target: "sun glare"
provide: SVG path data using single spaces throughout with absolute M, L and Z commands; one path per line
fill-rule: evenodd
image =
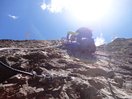
M 111 6 L 111 0 L 73 0 L 72 4 L 71 2 L 69 9 L 70 8 L 69 10 L 72 16 L 78 20 L 78 21 L 85 22 L 83 21 L 87 22 L 99 21 L 97 20 L 99 20 L 107 14 L 108 11 L 109 13 L 109 9 Z
M 112 4 L 114 0 L 50 0 L 52 1 L 48 4 L 47 5 L 44 1 L 43 4 L 42 3 L 41 7 L 44 11 L 46 9 L 53 13 L 59 13 L 63 11 L 64 10 L 68 11 L 68 17 L 70 13 L 71 18 L 72 17 L 76 20 L 82 22 L 93 22 L 98 21 L 104 17 L 106 17 L 110 12 L 110 8 L 112 8 Z

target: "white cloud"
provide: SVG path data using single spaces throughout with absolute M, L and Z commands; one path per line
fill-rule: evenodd
M 44 11 L 47 7 L 47 6 L 45 2 L 41 4 L 40 6 Z
M 40 6 L 43 10 L 47 10 L 53 13 L 63 12 L 61 11 L 66 10 L 73 12 L 71 13 L 80 13 L 80 12 L 86 15 L 86 11 L 89 17 L 90 14 L 96 14 L 96 15 L 105 13 L 105 11 L 106 13 L 108 9 L 112 7 L 111 6 L 113 0 L 47 0 L 49 1 L 48 3 L 44 1 L 47 1 L 45 0 L 43 0 L 43 2 Z
M 44 3 L 46 2 L 44 0 L 43 3 L 39 6 L 43 9 L 41 10 L 47 10 L 53 13 L 57 13 L 62 12 L 63 9 L 65 9 L 67 4 L 69 0 L 50 0 L 52 1 L 48 4 Z
M 101 32 L 100 36 L 95 39 L 95 45 L 98 46 L 99 46 L 105 43 L 105 39 L 103 38 L 103 34 Z
M 19 18 L 18 17 L 10 14 L 8 16 L 13 19 L 15 20 Z

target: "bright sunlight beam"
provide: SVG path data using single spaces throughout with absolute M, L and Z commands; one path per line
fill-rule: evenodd
M 84 21 L 89 21 L 87 22 L 91 21 L 90 22 L 94 21 L 98 21 L 99 20 L 107 14 L 107 11 L 108 13 L 111 6 L 112 8 L 111 4 L 111 0 L 73 0 L 73 2 L 72 2 L 69 10 L 70 12 L 73 16 L 74 17 L 79 21 L 83 22 Z
M 48 4 L 47 5 L 44 1 L 43 4 L 42 3 L 41 7 L 44 11 L 45 9 L 50 11 L 52 13 L 59 13 L 65 10 L 66 11 L 68 11 L 71 16 L 75 19 L 81 22 L 91 22 L 100 20 L 102 18 L 110 12 L 110 8 L 112 7 L 112 1 L 114 0 L 50 0 L 52 1 Z

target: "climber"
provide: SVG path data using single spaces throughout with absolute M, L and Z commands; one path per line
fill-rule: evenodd
M 79 45 L 79 47 L 80 51 L 85 52 L 90 54 L 95 52 L 96 50 L 96 48 L 94 40 L 92 37 L 92 31 L 89 29 L 85 27 L 81 27 L 83 28 L 80 28 L 75 32 L 78 33 L 76 38 L 78 39 L 76 40 Z
M 87 39 L 92 38 L 92 31 L 90 29 L 83 27 L 81 28 L 79 28 L 76 32 L 78 33 L 77 38 L 77 42 L 82 43 L 80 42 L 84 39 Z
M 91 54 L 95 52 L 96 50 L 96 48 L 94 40 L 92 37 L 92 31 L 89 29 L 85 27 L 81 27 L 83 28 L 79 28 L 76 32 L 68 32 L 67 37 L 67 43 L 65 45 L 67 49 L 73 52 L 79 51 L 80 52 Z

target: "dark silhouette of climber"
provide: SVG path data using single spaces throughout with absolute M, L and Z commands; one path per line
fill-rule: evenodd
M 84 53 L 91 54 L 95 52 L 96 50 L 96 48 L 94 40 L 92 37 L 92 31 L 89 29 L 85 27 L 81 27 L 83 28 L 79 28 L 75 33 L 73 32 L 67 35 L 70 37 L 67 39 L 68 43 L 66 45 L 67 48 L 73 52 L 79 51 Z M 72 40 L 72 39 L 72 34 L 74 38 L 74 40 Z M 72 42 L 73 41 L 75 42 Z
M 79 43 L 80 47 L 79 47 L 81 51 L 86 52 L 88 52 L 90 55 L 90 53 L 94 53 L 96 50 L 96 48 L 94 40 L 92 37 L 92 31 L 89 29 L 85 27 L 81 27 L 83 28 L 80 28 L 75 32 L 78 33 L 77 38 L 77 43 Z

